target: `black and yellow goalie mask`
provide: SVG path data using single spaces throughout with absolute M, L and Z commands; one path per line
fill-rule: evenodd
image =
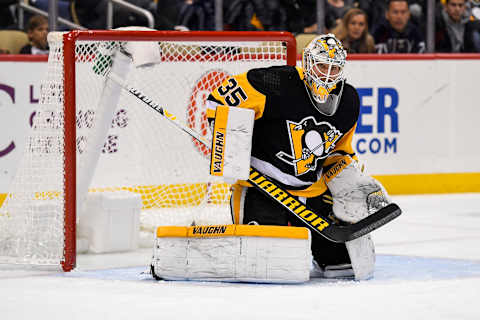
M 336 88 L 339 83 L 344 81 L 344 70 L 347 54 L 339 40 L 332 34 L 327 34 L 316 37 L 312 40 L 303 51 L 302 60 L 302 65 L 304 73 L 304 81 L 306 86 L 315 105 L 319 111 L 327 115 L 332 115 L 335 113 L 338 101 L 327 103 L 330 93 Z

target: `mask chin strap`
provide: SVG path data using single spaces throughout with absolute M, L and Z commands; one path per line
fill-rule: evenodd
M 327 101 L 324 103 L 320 103 L 314 100 L 311 91 L 305 83 L 304 84 L 306 90 L 309 98 L 313 106 L 322 114 L 328 116 L 333 116 L 337 110 L 343 91 L 344 85 L 344 81 L 346 80 L 341 80 L 338 84 L 342 85 L 341 86 L 340 91 L 338 95 L 330 93 L 327 98 Z

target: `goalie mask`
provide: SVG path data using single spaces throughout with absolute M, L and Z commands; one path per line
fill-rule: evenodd
M 311 41 L 303 51 L 302 60 L 302 65 L 304 72 L 304 81 L 314 105 L 321 113 L 328 115 L 334 115 L 343 89 L 344 73 L 343 71 L 347 54 L 339 40 L 337 40 L 333 34 L 328 34 L 316 37 Z M 339 94 L 334 97 L 331 94 L 333 90 L 337 88 L 337 86 L 341 86 Z

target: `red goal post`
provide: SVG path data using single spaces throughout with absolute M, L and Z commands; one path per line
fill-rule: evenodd
M 0 209 L 0 239 L 5 245 L 0 248 L 0 264 L 60 265 L 64 271 L 71 271 L 76 266 L 76 230 L 81 190 L 91 192 L 129 192 L 141 194 L 143 203 L 143 223 L 150 226 L 161 224 L 189 224 L 188 220 L 179 222 L 170 219 L 172 215 L 182 215 L 184 209 L 196 217 L 192 219 L 206 223 L 214 222 L 218 214 L 218 207 L 225 207 L 228 199 L 228 186 L 204 174 L 202 169 L 208 150 L 202 149 L 189 137 L 180 137 L 182 133 L 171 133 L 166 124 L 121 93 L 112 117 L 98 120 L 103 110 L 104 78 L 91 70 L 99 61 L 100 49 L 111 43 L 140 42 L 154 44 L 159 49 L 159 59 L 155 65 L 140 66 L 129 73 L 128 80 L 156 99 L 189 126 L 203 134 L 208 135 L 202 108 L 206 93 L 230 74 L 244 72 L 253 67 L 285 64 L 296 65 L 296 43 L 292 34 L 285 32 L 203 32 L 99 30 L 49 34 L 50 51 L 47 76 L 42 88 L 42 96 L 31 132 L 28 136 L 25 153 L 4 205 Z M 100 131 L 98 121 L 105 124 L 108 135 L 100 137 L 103 147 L 91 154 L 92 132 Z

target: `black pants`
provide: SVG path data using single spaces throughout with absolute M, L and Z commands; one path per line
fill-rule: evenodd
M 255 188 L 251 187 L 246 190 L 243 211 L 243 223 L 247 224 L 254 221 L 261 225 L 276 225 L 285 226 L 289 225 L 301 227 L 307 226 L 299 219 L 295 217 L 279 204 L 270 199 Z M 312 254 L 317 263 L 321 266 L 342 264 L 347 263 L 351 263 L 345 244 L 331 242 L 315 232 L 312 231 Z M 313 198 L 307 198 L 306 205 L 327 215 L 332 211 L 331 205 L 323 201 L 323 194 L 321 196 Z

